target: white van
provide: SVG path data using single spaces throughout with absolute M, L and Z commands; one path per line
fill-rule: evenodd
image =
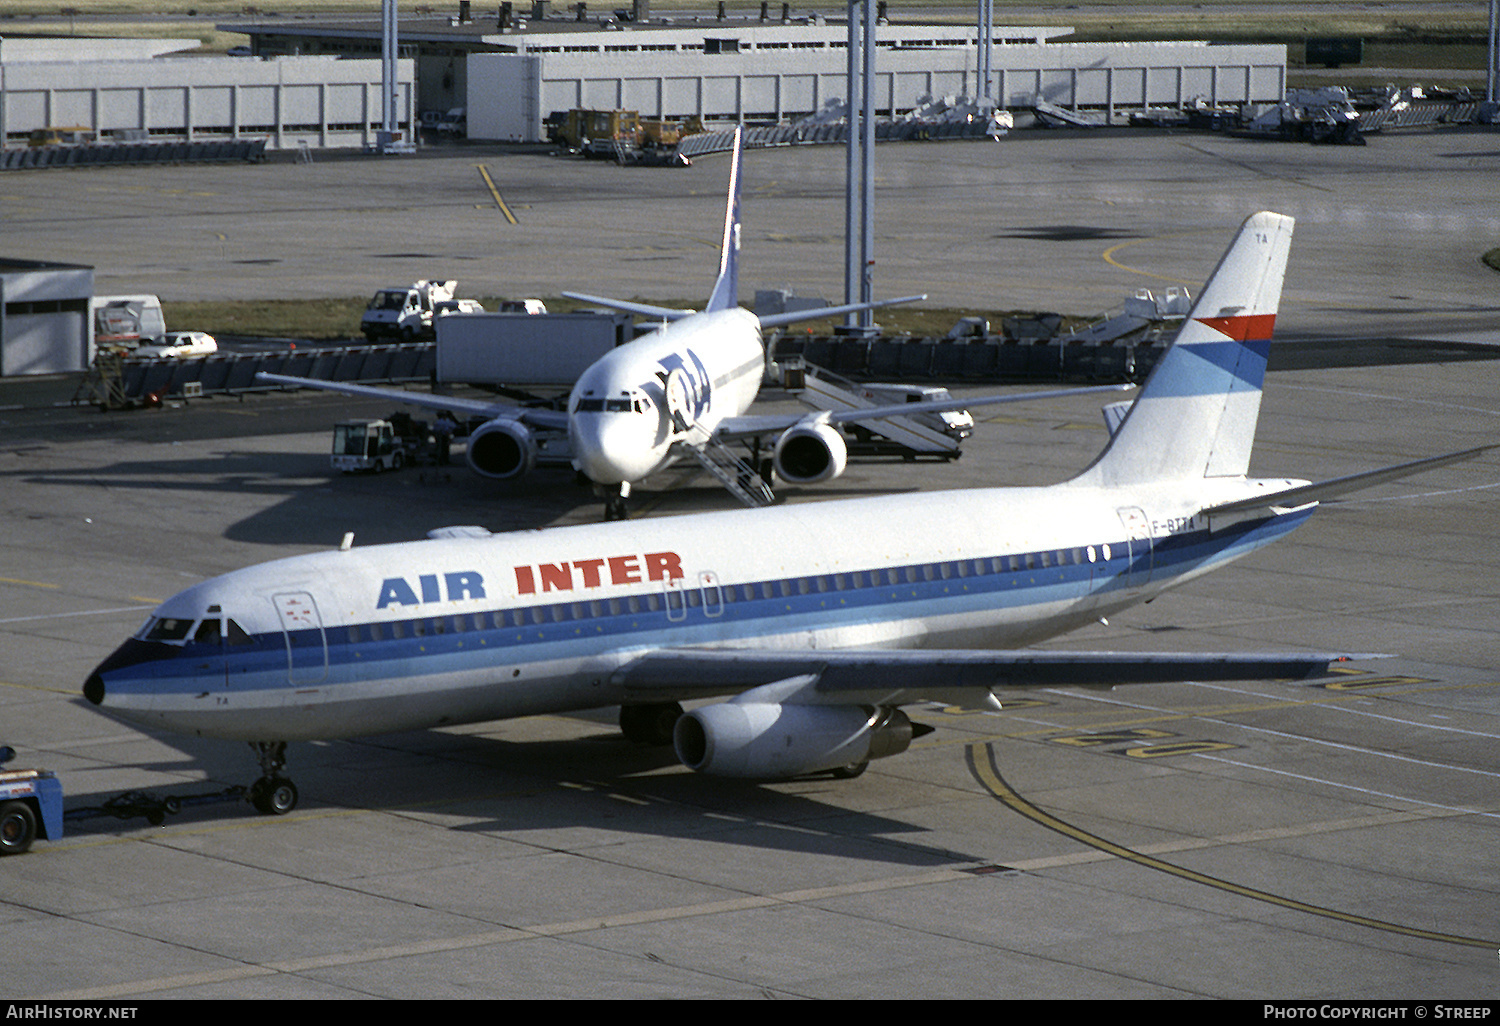
M 946 388 L 937 386 L 877 383 L 858 386 L 860 396 L 877 405 L 890 405 L 904 402 L 913 404 L 947 402 L 953 398 Z M 967 410 L 960 409 L 931 413 L 913 413 L 911 419 L 958 440 L 966 438 L 972 433 L 974 426 L 973 418 Z

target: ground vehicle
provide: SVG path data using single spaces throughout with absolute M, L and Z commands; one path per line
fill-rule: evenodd
M 565 113 L 557 112 L 549 118 L 549 138 L 570 150 L 582 152 L 586 156 L 619 158 L 624 152 L 638 158 L 641 154 L 662 151 L 675 151 L 682 137 L 703 131 L 702 122 L 695 117 L 686 121 L 655 119 L 641 119 L 637 111 L 620 109 L 596 110 L 575 108 Z
M 440 316 L 451 313 L 484 313 L 485 309 L 479 301 L 470 299 L 454 299 L 434 303 L 434 316 Z
M 183 359 L 211 355 L 218 351 L 217 343 L 213 336 L 201 331 L 180 331 L 166 333 L 161 343 L 157 344 L 140 346 L 134 351 L 135 356 L 145 358 L 174 358 Z
M 85 126 L 68 126 L 39 128 L 32 131 L 27 144 L 33 148 L 66 145 L 84 145 L 96 141 L 96 132 Z
M 407 341 L 419 338 L 431 337 L 433 315 L 436 304 L 454 299 L 455 280 L 421 280 L 406 287 L 384 288 L 375 293 L 362 316 L 360 329 L 369 341 L 392 337 Z
M 548 313 L 545 304 L 539 299 L 530 298 L 519 300 L 504 300 L 499 304 L 498 313 L 518 313 L 530 315 L 542 315 Z
M 0 770 L 0 856 L 19 854 L 28 850 L 37 836 L 50 840 L 61 839 L 63 832 L 63 786 L 49 770 Z M 8 746 L 0 747 L 0 764 L 10 761 L 16 753 Z
M 453 107 L 436 120 L 435 127 L 437 133 L 458 136 L 466 136 L 466 107 Z
M 947 402 L 953 398 L 946 388 L 935 386 L 928 386 L 883 383 L 861 385 L 859 395 L 878 404 L 885 404 L 905 402 L 913 404 Z M 911 419 L 943 432 L 956 439 L 967 438 L 972 432 L 975 423 L 967 410 L 949 410 L 935 413 L 914 413 Z
M 91 301 L 95 344 L 101 347 L 131 348 L 143 344 L 160 344 L 166 334 L 164 319 L 159 298 L 150 294 L 137 295 L 95 296 Z
M 336 423 L 334 428 L 331 464 L 334 469 L 346 473 L 369 470 L 379 473 L 387 469 L 400 469 L 406 464 L 406 452 L 392 424 L 389 420 L 353 420 Z

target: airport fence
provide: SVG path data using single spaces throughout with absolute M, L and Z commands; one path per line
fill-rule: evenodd
M 0 151 L 0 170 L 16 170 L 44 168 L 171 163 L 259 162 L 265 158 L 266 139 L 251 139 L 187 142 L 130 142 L 6 149 Z
M 286 386 L 256 381 L 256 374 L 265 372 L 330 381 L 392 384 L 431 380 L 435 365 L 435 346 L 434 342 L 379 345 L 357 345 L 299 349 L 262 353 L 221 353 L 207 357 L 181 360 L 172 358 L 122 361 L 119 396 L 129 403 L 148 403 L 154 400 L 277 390 Z
M 1068 381 L 1119 383 L 1144 381 L 1166 347 L 1160 344 L 1020 342 L 996 336 L 961 339 L 789 335 L 772 340 L 771 358 L 774 362 L 800 357 L 803 362 L 851 378 L 885 381 L 935 380 L 950 381 L 1047 382 Z
M 988 135 L 986 120 L 980 118 L 970 121 L 876 121 L 876 141 L 924 141 L 948 139 L 982 139 Z M 792 126 L 748 127 L 744 133 L 744 148 L 752 148 L 843 143 L 846 138 L 847 124 L 838 123 Z M 733 131 L 714 131 L 685 136 L 678 145 L 678 153 L 689 158 L 709 153 L 728 152 L 733 146 Z
M 768 348 L 772 362 L 802 361 L 846 377 L 868 380 L 1032 383 L 1057 382 L 1121 383 L 1143 381 L 1166 348 L 1161 344 L 1025 342 L 992 335 L 966 339 L 774 335 Z M 262 353 L 222 353 L 198 359 L 123 360 L 117 389 L 109 389 L 110 401 L 144 405 L 163 400 L 272 391 L 289 387 L 257 381 L 260 372 L 348 383 L 395 384 L 432 381 L 436 364 L 435 342 L 312 348 Z M 80 388 L 77 402 L 99 402 L 104 388 Z

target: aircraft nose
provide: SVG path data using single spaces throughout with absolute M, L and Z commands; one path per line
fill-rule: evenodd
M 83 687 L 83 695 L 90 703 L 99 706 L 103 704 L 105 693 L 105 687 L 103 679 L 97 672 L 88 677 Z
M 603 484 L 613 484 L 641 479 L 651 472 L 660 461 L 660 454 L 656 452 L 647 419 L 635 414 L 608 414 L 578 417 L 573 440 L 574 453 L 584 474 L 591 480 Z

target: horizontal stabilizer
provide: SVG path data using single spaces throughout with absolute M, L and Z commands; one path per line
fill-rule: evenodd
M 635 696 L 658 701 L 725 694 L 810 675 L 816 684 L 797 689 L 799 704 L 898 704 L 921 701 L 961 689 L 1032 688 L 1071 686 L 1106 688 L 1125 684 L 1274 679 L 1306 679 L 1326 675 L 1332 663 L 1380 657 L 1369 655 L 1313 653 L 1080 653 L 1022 650 L 840 650 L 808 651 L 721 649 L 669 649 L 648 653 L 617 671 L 614 679 Z
M 1286 509 L 1323 501 L 1370 487 L 1473 458 L 1500 446 L 1492 444 L 1435 457 L 1426 458 L 1381 469 L 1276 491 L 1263 495 L 1206 508 L 1200 512 L 1212 517 L 1251 513 L 1273 508 Z

